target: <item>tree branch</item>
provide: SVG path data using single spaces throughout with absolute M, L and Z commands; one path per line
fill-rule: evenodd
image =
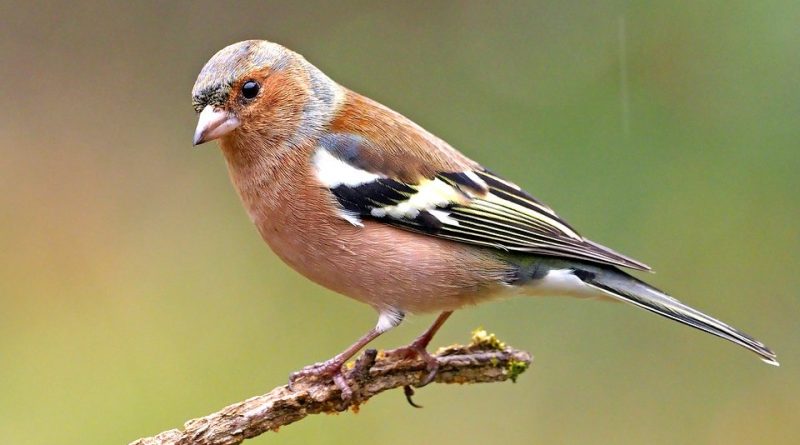
M 276 388 L 266 394 L 233 404 L 215 413 L 185 422 L 183 431 L 176 429 L 163 432 L 155 436 L 134 441 L 129 445 L 234 445 L 268 431 L 277 431 L 280 427 L 300 420 L 311 414 L 341 412 L 350 408 L 356 412 L 361 403 L 386 390 L 417 384 L 427 374 L 424 362 L 416 357 L 403 357 L 390 351 L 380 354 L 373 350 L 368 350 L 343 374 L 354 395 L 349 401 L 342 400 L 340 390 L 331 382 L 312 380 L 301 380 L 293 383 L 293 391 L 284 385 Z M 527 369 L 532 359 L 529 353 L 508 347 L 493 335 L 476 329 L 468 346 L 455 345 L 439 349 L 434 355 L 439 363 L 439 370 L 434 381 L 438 383 L 483 383 L 516 380 L 517 376 Z

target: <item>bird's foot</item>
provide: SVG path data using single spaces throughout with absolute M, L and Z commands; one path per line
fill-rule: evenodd
M 294 392 L 294 384 L 299 380 L 309 378 L 320 381 L 332 380 L 341 393 L 341 398 L 346 401 L 350 400 L 353 394 L 352 390 L 349 386 L 342 372 L 343 363 L 335 358 L 326 361 L 307 366 L 300 370 L 292 373 L 289 378 L 288 388 Z
M 439 363 L 437 359 L 427 351 L 426 347 L 416 341 L 407 346 L 392 350 L 387 352 L 387 355 L 393 355 L 405 358 L 418 358 L 425 362 L 427 374 L 422 378 L 418 384 L 414 385 L 415 387 L 420 388 L 425 386 L 432 382 L 435 378 L 439 369 Z
M 439 367 L 438 360 L 428 352 L 425 346 L 420 342 L 416 341 L 408 346 L 385 352 L 388 355 L 392 355 L 408 359 L 418 358 L 422 359 L 425 363 L 427 374 L 422 378 L 418 384 L 414 385 L 417 389 L 423 387 L 432 382 L 436 377 Z M 418 408 L 422 408 L 422 406 L 414 402 L 413 398 L 415 391 L 410 385 L 406 385 L 403 389 L 408 403 L 413 407 Z

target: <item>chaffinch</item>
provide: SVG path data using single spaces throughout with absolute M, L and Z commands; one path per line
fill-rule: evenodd
M 349 348 L 327 361 L 308 367 L 291 377 L 313 376 L 332 378 L 341 385 L 341 366 L 378 335 L 400 324 L 406 313 L 441 312 L 434 324 L 406 348 L 428 362 L 427 384 L 435 375 L 436 361 L 425 350 L 431 338 L 455 309 L 505 296 L 558 294 L 620 300 L 731 341 L 758 354 L 763 361 L 777 366 L 776 355 L 764 344 L 726 324 L 686 305 L 620 269 L 649 270 L 648 266 L 583 237 L 551 209 L 513 183 L 488 170 L 399 113 L 337 84 L 298 54 L 274 43 L 254 40 L 236 43 L 219 51 L 204 66 L 192 90 L 193 107 L 200 114 L 193 145 L 218 139 L 233 183 L 251 219 L 266 242 L 281 259 L 306 277 L 332 290 L 372 306 L 378 313 L 378 323 Z

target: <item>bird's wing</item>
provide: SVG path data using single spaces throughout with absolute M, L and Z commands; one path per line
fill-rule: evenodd
M 647 265 L 584 238 L 550 208 L 527 193 L 516 185 L 471 162 L 462 162 L 460 171 L 439 171 L 413 176 L 407 171 L 402 175 L 390 173 L 392 169 L 384 168 L 386 157 L 356 136 L 333 135 L 321 144 L 314 156 L 313 162 L 317 177 L 330 191 L 341 208 L 341 216 L 357 226 L 366 218 L 428 235 L 464 243 L 504 250 L 568 258 L 641 270 L 650 270 Z M 410 159 L 407 165 L 413 165 L 416 160 Z M 382 164 L 370 159 L 381 159 Z

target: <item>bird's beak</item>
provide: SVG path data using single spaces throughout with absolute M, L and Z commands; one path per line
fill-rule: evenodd
M 219 110 L 208 104 L 199 115 L 198 122 L 194 135 L 193 142 L 194 146 L 217 139 L 229 133 L 240 125 L 240 121 L 231 113 L 224 110 Z

